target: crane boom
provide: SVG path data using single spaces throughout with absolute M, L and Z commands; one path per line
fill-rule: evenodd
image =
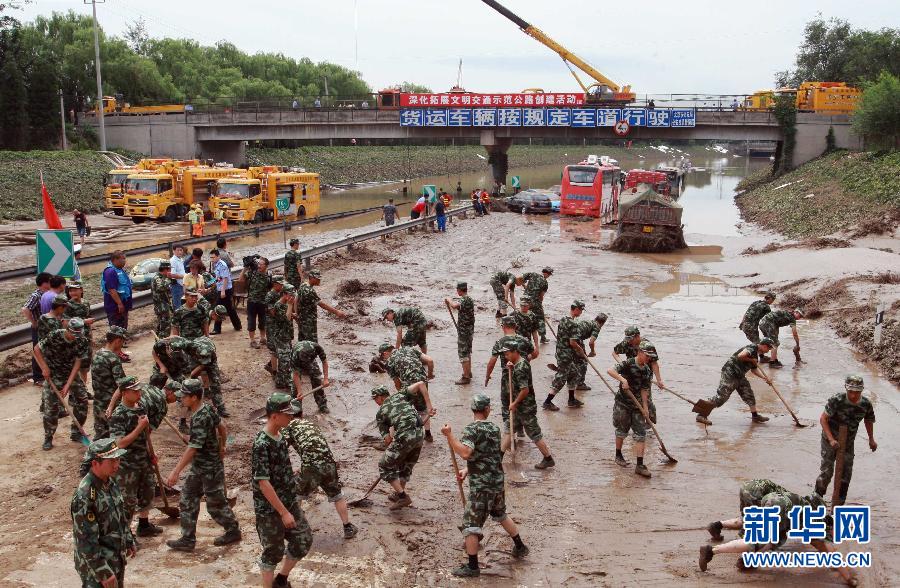
M 558 54 L 563 60 L 578 83 L 587 94 L 590 86 L 599 85 L 605 86 L 618 95 L 629 94 L 632 100 L 634 95 L 630 95 L 630 85 L 622 88 L 576 55 L 555 41 L 539 29 L 535 27 L 508 9 L 494 0 L 481 0 L 486 4 L 504 16 L 515 24 L 525 33 Z M 586 86 L 570 66 L 574 66 L 592 78 L 597 83 Z

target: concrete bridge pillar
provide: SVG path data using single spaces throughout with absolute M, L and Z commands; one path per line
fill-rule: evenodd
M 221 162 L 230 163 L 238 167 L 244 166 L 247 160 L 246 153 L 246 141 L 241 140 L 217 141 L 198 141 L 199 151 L 201 159 L 210 159 L 216 162 Z
M 492 170 L 492 175 L 495 181 L 501 184 L 506 184 L 506 178 L 508 170 L 508 157 L 507 152 L 512 142 L 512 138 L 508 137 L 497 137 L 493 130 L 486 130 L 481 132 L 481 137 L 480 144 L 484 146 L 488 153 L 488 162 L 491 166 Z

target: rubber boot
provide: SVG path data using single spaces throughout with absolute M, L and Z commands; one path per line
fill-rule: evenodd
M 705 545 L 700 548 L 699 553 L 699 557 L 698 562 L 700 570 L 706 572 L 708 564 L 713 558 L 714 554 L 712 547 L 713 546 Z M 743 558 L 739 558 L 739 562 L 740 560 Z
M 214 539 L 213 544 L 216 546 L 225 546 L 234 543 L 238 542 L 242 539 L 242 535 L 238 527 L 237 528 L 227 531 L 222 535 L 219 536 Z

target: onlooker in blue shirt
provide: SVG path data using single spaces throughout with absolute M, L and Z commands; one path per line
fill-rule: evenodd
M 183 279 L 186 274 L 183 259 L 185 252 L 183 245 L 176 245 L 173 250 L 173 254 L 170 260 L 171 271 L 169 276 L 173 281 L 170 287 L 174 309 L 178 309 L 182 304 L 182 299 L 184 291 L 183 283 Z
M 132 283 L 128 274 L 124 269 L 126 258 L 124 251 L 116 250 L 110 256 L 110 261 L 102 273 L 101 282 L 101 291 L 103 295 L 104 306 L 110 326 L 118 326 L 127 329 L 128 325 L 128 314 L 132 307 L 133 302 L 132 293 Z
M 65 288 L 66 278 L 56 275 L 50 278 L 49 283 L 49 289 L 42 294 L 40 301 L 40 308 L 41 314 L 46 314 L 52 310 L 52 303 L 56 296 L 62 295 Z
M 233 328 L 237 331 L 242 330 L 242 324 L 233 304 L 233 289 L 231 272 L 227 266 L 224 260 L 220 257 L 218 249 L 214 249 L 210 252 L 211 268 L 211 272 L 216 280 L 216 296 L 215 305 L 221 304 L 226 308 Z M 221 322 L 217 320 L 210 334 L 221 334 Z
M 49 283 L 52 276 L 49 273 L 43 272 L 37 275 L 36 280 L 36 289 L 31 295 L 21 310 L 22 315 L 28 320 L 31 325 L 31 336 L 33 345 L 38 344 L 37 329 L 37 322 L 41 314 L 40 307 L 40 301 L 44 293 L 49 290 Z M 42 385 L 43 381 L 42 371 L 32 355 L 32 371 L 33 375 L 32 380 L 35 386 Z

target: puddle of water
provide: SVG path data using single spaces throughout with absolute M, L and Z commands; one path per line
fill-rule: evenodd
M 688 314 L 706 325 L 720 325 L 727 328 L 735 322 L 735 317 L 741 317 L 746 307 L 758 298 L 751 293 L 740 288 L 730 286 L 720 279 L 699 274 L 673 271 L 671 279 L 654 283 L 644 288 L 644 294 L 656 300 L 651 306 L 656 309 Z

